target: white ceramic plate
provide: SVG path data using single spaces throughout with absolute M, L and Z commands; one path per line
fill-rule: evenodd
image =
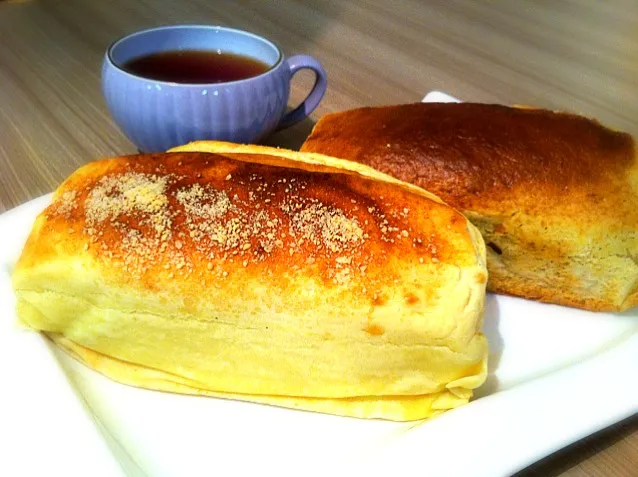
M 429 421 L 411 424 L 360 420 L 218 399 L 176 395 L 138 389 L 114 383 L 66 356 L 38 334 L 17 329 L 9 277 L 34 218 L 49 202 L 48 195 L 17 208 L 0 217 L 0 436 L 0 475 L 54 475 L 64 470 L 65 475 L 118 475 L 119 467 L 129 476 L 252 475 L 358 475 L 405 474 L 495 476 L 512 474 L 546 455 L 589 434 L 638 412 L 638 310 L 621 314 L 593 313 L 502 296 L 488 295 L 485 330 L 491 347 L 489 379 L 474 402 Z M 454 101 L 452 97 L 436 92 L 435 101 Z M 12 451 L 5 454 L 8 442 Z

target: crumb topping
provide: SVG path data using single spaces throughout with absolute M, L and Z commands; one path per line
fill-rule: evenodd
M 103 234 L 103 224 L 107 223 L 120 232 L 121 240 L 119 250 L 126 271 L 139 278 L 146 265 L 157 258 L 158 254 L 166 252 L 172 239 L 172 217 L 168 207 L 167 186 L 172 176 L 135 173 L 126 173 L 105 176 L 89 191 L 85 203 L 85 233 L 90 236 L 90 243 L 100 242 L 101 251 L 112 259 L 113 253 L 106 241 L 99 239 Z M 184 256 L 173 252 L 168 254 L 176 267 L 181 268 L 185 263 Z M 135 218 L 136 225 L 127 222 L 131 218 Z
M 63 193 L 55 202 L 53 205 L 53 213 L 62 215 L 68 217 L 73 210 L 77 208 L 77 200 L 76 202 L 77 193 L 74 189 Z
M 314 203 L 293 213 L 291 223 L 290 234 L 294 237 L 298 237 L 303 241 L 308 241 L 314 244 L 319 249 L 326 248 L 334 253 L 341 252 L 364 241 L 364 233 L 356 218 L 347 217 L 342 211 L 323 204 Z
M 165 193 L 169 176 L 163 176 L 135 173 L 127 173 L 119 175 L 112 175 L 103 177 L 87 196 L 85 207 L 86 219 L 89 224 L 102 222 L 109 219 L 115 218 L 123 214 L 130 214 L 143 213 L 148 214 L 152 217 L 158 228 L 163 226 L 170 231 L 170 223 L 164 221 L 167 211 L 168 200 Z
M 339 285 L 346 285 L 357 277 L 367 277 L 374 261 L 383 260 L 387 251 L 400 244 L 411 253 L 427 253 L 427 263 L 437 263 L 435 239 L 418 233 L 411 227 L 408 208 L 347 190 L 334 193 L 330 181 L 324 186 L 309 174 L 292 177 L 287 172 L 247 173 L 241 167 L 214 178 L 194 173 L 186 176 L 165 173 L 113 172 L 85 189 L 83 233 L 89 238 L 84 250 L 93 251 L 120 265 L 131 277 L 140 278 L 151 270 L 158 270 L 170 278 L 196 273 L 200 282 L 213 283 L 210 279 L 222 280 L 241 269 L 249 269 L 276 256 L 275 263 L 285 273 L 316 267 L 325 278 Z M 56 202 L 56 211 L 62 215 L 78 206 L 77 192 L 64 193 Z M 386 244 L 370 248 L 366 245 L 371 237 Z

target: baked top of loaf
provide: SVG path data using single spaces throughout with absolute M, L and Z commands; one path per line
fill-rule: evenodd
M 533 109 L 469 103 L 453 104 L 417 103 L 403 105 L 356 109 L 322 117 L 303 146 L 302 151 L 327 154 L 362 163 L 428 190 L 465 214 L 480 230 L 488 246 L 489 290 L 559 304 L 600 311 L 619 311 L 638 305 L 638 158 L 635 141 L 630 135 L 609 129 L 590 119 L 571 114 Z
M 320 173 L 311 170 L 330 170 L 322 166 L 300 165 L 292 167 L 271 156 L 245 155 L 239 160 L 202 153 L 171 153 L 108 159 L 92 163 L 80 169 L 59 188 L 52 204 L 38 221 L 37 235 L 32 233 L 19 267 L 33 265 L 64 253 L 86 255 L 108 267 L 113 279 L 133 286 L 159 290 L 170 284 L 178 283 L 185 288 L 206 280 L 222 283 L 238 270 L 242 275 L 281 275 L 292 270 L 322 277 L 324 287 L 339 285 L 370 297 L 372 303 L 377 284 L 398 279 L 402 271 L 393 267 L 396 260 L 409 261 L 415 264 L 452 261 L 460 266 L 474 265 L 481 259 L 468 233 L 466 219 L 453 209 L 393 185 L 370 180 L 351 173 Z M 429 213 L 421 214 L 425 203 Z
M 401 105 L 356 109 L 322 116 L 303 146 L 301 151 L 316 152 L 362 162 L 405 181 L 423 186 L 457 208 L 487 212 L 498 212 L 508 208 L 552 215 L 579 215 L 579 221 L 611 220 L 638 227 L 638 210 L 635 206 L 638 193 L 638 159 L 635 142 L 630 135 L 603 127 L 594 120 L 571 114 L 538 109 L 515 108 L 498 105 L 465 103 L 416 103 Z
M 47 332 L 60 345 L 94 368 L 119 381 L 149 388 L 235 398 L 340 414 L 403 420 L 423 418 L 467 402 L 475 388 L 485 380 L 487 344 L 481 329 L 486 279 L 484 244 L 477 231 L 461 214 L 420 189 L 361 166 L 336 159 L 255 147 L 247 149 L 220 148 L 219 153 L 185 152 L 106 159 L 83 166 L 56 190 L 52 204 L 38 217 L 13 274 L 19 317 L 27 326 Z

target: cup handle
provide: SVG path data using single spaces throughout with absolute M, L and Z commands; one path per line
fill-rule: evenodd
M 285 60 L 290 70 L 291 77 L 298 71 L 302 69 L 310 69 L 315 73 L 316 77 L 314 86 L 306 98 L 298 107 L 284 115 L 277 126 L 277 130 L 287 128 L 299 122 L 308 116 L 319 104 L 325 93 L 327 85 L 327 76 L 324 69 L 318 61 L 309 55 L 295 55 Z

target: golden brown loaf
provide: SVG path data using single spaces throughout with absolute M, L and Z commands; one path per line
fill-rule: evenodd
M 75 172 L 57 191 L 52 204 L 38 217 L 12 277 L 21 321 L 28 326 L 46 332 L 61 346 L 93 368 L 121 382 L 148 388 L 234 398 L 346 415 L 404 420 L 427 417 L 465 403 L 486 377 L 487 342 L 480 332 L 487 276 L 484 261 L 484 245 L 477 231 L 462 215 L 414 186 L 402 183 L 363 166 L 331 158 L 259 148 L 240 151 L 221 148 L 227 155 L 187 152 L 116 158 L 91 163 Z
M 587 118 L 544 110 L 512 108 L 498 105 L 420 103 L 404 105 L 358 109 L 325 116 L 318 122 L 302 148 L 305 152 L 318 152 L 363 163 L 402 180 L 425 188 L 462 212 L 479 228 L 488 246 L 489 290 L 549 302 L 593 310 L 622 310 L 638 305 L 638 160 L 635 141 L 627 134 L 610 130 Z

